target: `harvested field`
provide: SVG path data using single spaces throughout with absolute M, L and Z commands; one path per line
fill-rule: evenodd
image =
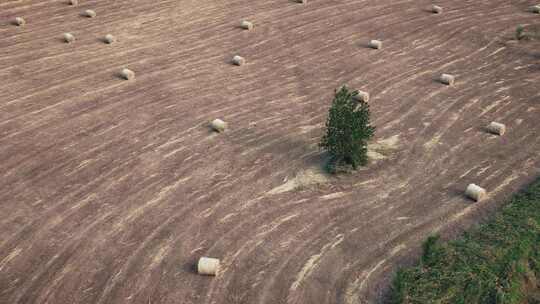
M 513 42 L 516 26 L 538 23 L 538 15 L 531 12 L 532 0 L 446 0 L 443 14 L 432 14 L 430 0 L 309 1 L 305 6 L 290 0 L 247 1 L 87 0 L 74 7 L 64 0 L 5 0 L 0 2 L 0 227 L 0 303 L 232 303 L 347 303 L 372 303 L 379 299 L 397 266 L 405 264 L 428 234 L 469 224 L 540 173 L 540 41 Z M 343 84 L 368 91 L 376 132 L 370 166 L 352 175 L 326 176 L 320 170 L 324 157 L 317 148 L 334 89 Z M 197 275 L 197 261 L 203 255 L 221 260 L 218 277 Z M 475 181 L 488 191 L 488 199 L 476 204 L 465 197 L 464 188 Z M 504 122 L 509 132 L 503 137 L 487 134 L 484 127 L 492 121 Z M 226 132 L 214 133 L 207 124 L 217 116 L 229 124 Z M 455 86 L 441 85 L 438 78 L 443 72 L 457 76 Z M 135 80 L 123 81 L 117 73 L 126 66 L 137 73 Z M 377 52 L 363 45 L 375 36 L 386 44 Z M 245 31 L 237 25 L 243 18 L 256 24 L 254 31 Z M 248 59 L 242 67 L 229 64 L 236 53 Z M 77 37 L 76 43 L 64 44 L 61 34 L 68 32 Z M 110 46 L 103 43 L 102 37 L 110 33 L 119 40 Z M 23 17 L 27 23 L 23 28 L 12 24 L 14 17 Z M 80 13 L 90 8 L 98 17 L 89 19 Z

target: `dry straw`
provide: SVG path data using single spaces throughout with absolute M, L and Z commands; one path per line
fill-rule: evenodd
M 433 5 L 431 9 L 432 12 L 436 14 L 441 14 L 443 12 L 443 8 L 439 6 L 435 5 Z
M 465 195 L 470 198 L 478 202 L 483 200 L 486 198 L 487 194 L 486 190 L 477 185 L 473 184 L 469 184 L 466 189 Z
M 122 78 L 124 78 L 126 80 L 131 80 L 135 78 L 135 73 L 133 71 L 126 68 L 124 68 L 123 70 L 122 68 L 121 74 Z
M 447 85 L 453 86 L 455 82 L 455 76 L 448 74 L 442 74 L 440 78 L 440 82 Z
M 357 95 L 356 95 L 352 98 L 356 101 L 361 102 L 369 102 L 370 96 L 370 94 L 368 92 L 362 91 L 359 90 Z
M 63 36 L 64 41 L 67 43 L 71 43 L 75 41 L 75 38 L 73 34 L 69 33 L 64 33 Z
M 97 17 L 95 16 L 97 15 L 95 11 L 91 10 L 86 10 L 84 13 L 85 16 L 91 18 Z
M 220 266 L 220 260 L 218 259 L 206 257 L 201 257 L 198 262 L 197 269 L 199 274 L 206 275 L 210 275 L 214 276 L 218 274 Z
M 227 126 L 227 124 L 223 121 L 220 119 L 214 119 L 210 124 L 210 126 L 214 131 L 219 132 L 224 132 Z
M 240 25 L 243 29 L 250 30 L 252 30 L 254 26 L 253 23 L 245 20 L 243 20 Z
M 16 17 L 14 20 L 14 24 L 18 26 L 24 26 L 26 23 L 25 19 L 21 17 Z
M 487 127 L 487 131 L 493 134 L 500 135 L 498 136 L 503 136 L 506 132 L 506 127 L 504 124 L 496 122 L 491 122 Z
M 232 60 L 232 63 L 238 66 L 241 66 L 245 64 L 245 59 L 242 57 L 238 55 L 235 55 Z
M 116 43 L 116 38 L 112 35 L 111 34 L 107 34 L 104 38 L 105 43 L 110 44 L 114 43 L 115 41 Z
M 382 47 L 382 42 L 378 40 L 371 40 L 369 43 L 369 47 L 375 49 L 381 49 Z

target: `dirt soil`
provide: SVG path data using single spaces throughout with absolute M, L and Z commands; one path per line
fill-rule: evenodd
M 540 42 L 512 40 L 517 25 L 540 23 L 540 16 L 527 10 L 535 1 L 511 0 L 443 0 L 444 14 L 431 14 L 429 0 L 310 0 L 305 6 L 290 0 L 201 0 L 80 0 L 80 6 L 69 6 L 65 0 L 2 0 L 0 10 L 0 303 L 85 303 L 276 304 L 375 303 L 381 299 L 396 268 L 411 261 L 427 234 L 469 224 L 540 174 Z M 373 119 L 378 131 L 370 149 L 371 163 L 357 173 L 335 177 L 325 175 L 321 168 L 324 159 L 317 147 L 334 89 L 343 84 L 370 92 Z M 220 258 L 223 266 L 217 278 L 197 275 L 194 266 L 200 255 Z M 489 199 L 476 204 L 462 195 L 468 183 L 476 183 L 489 190 Z M 493 120 L 507 124 L 508 132 L 503 137 L 487 134 L 483 128 Z M 229 129 L 220 135 L 209 131 L 208 122 L 216 117 L 228 122 Z M 457 81 L 453 88 L 436 81 L 441 73 L 455 74 Z M 118 76 L 123 67 L 136 71 L 136 80 L 124 81 Z M 232 66 L 229 60 L 236 54 L 246 57 L 246 66 Z M 384 41 L 381 51 L 366 48 L 371 38 Z M 255 23 L 251 32 L 237 26 L 243 18 Z M 109 32 L 119 39 L 110 46 L 101 40 Z M 75 43 L 64 43 L 61 36 L 68 31 L 76 37 Z M 10 23 L 18 15 L 28 22 L 21 28 Z M 96 10 L 95 19 L 80 15 L 86 9 Z

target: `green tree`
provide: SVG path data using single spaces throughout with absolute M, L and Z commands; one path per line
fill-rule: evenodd
M 375 127 L 370 125 L 370 118 L 369 103 L 362 101 L 357 101 L 355 97 L 358 95 L 358 91 L 350 91 L 345 85 L 335 92 L 335 96 L 326 122 L 326 133 L 321 140 L 320 147 L 329 153 L 331 158 L 329 167 L 331 171 L 335 172 L 337 167 L 344 165 L 351 165 L 355 170 L 359 166 L 363 166 L 367 164 L 367 142 L 374 136 Z
M 516 29 L 516 39 L 519 40 L 523 40 L 521 39 L 525 38 L 525 36 L 524 29 L 525 29 L 523 25 L 518 25 Z

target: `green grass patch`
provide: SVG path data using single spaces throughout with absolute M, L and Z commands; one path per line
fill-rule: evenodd
M 394 280 L 391 295 L 391 303 L 400 304 L 414 304 L 444 303 L 453 304 L 520 303 L 540 303 L 540 178 L 525 190 L 514 196 L 507 205 L 488 222 L 467 232 L 459 239 L 447 242 L 441 242 L 438 236 L 429 237 L 423 246 L 423 253 L 418 266 L 399 270 Z

